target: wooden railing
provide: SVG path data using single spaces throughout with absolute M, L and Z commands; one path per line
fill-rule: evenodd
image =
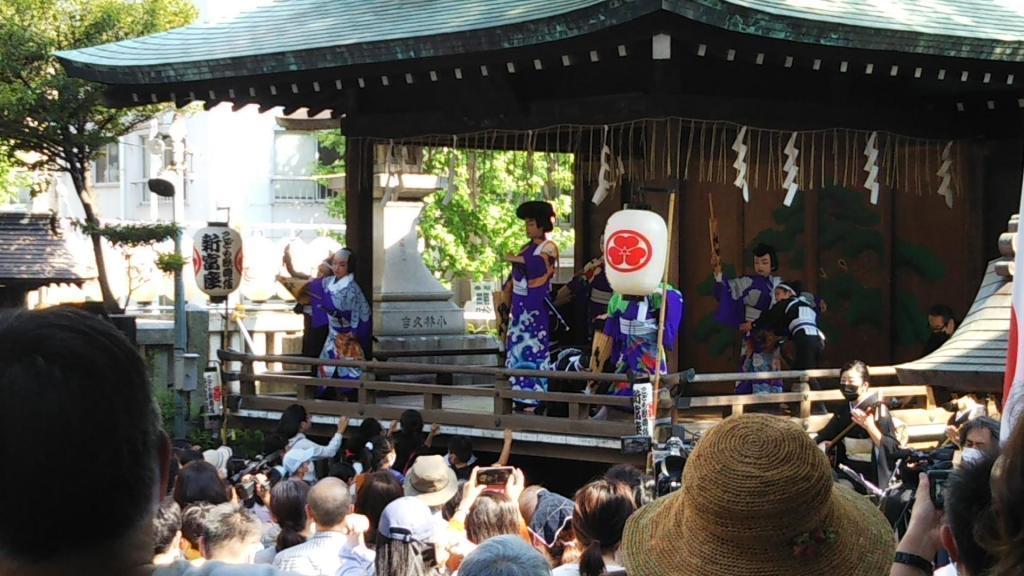
M 597 448 L 607 453 L 618 448 L 621 437 L 636 433 L 632 417 L 632 398 L 622 396 L 568 392 L 535 392 L 510 389 L 509 377 L 516 376 L 579 382 L 581 390 L 587 381 L 610 383 L 630 381 L 628 375 L 581 372 L 563 372 L 404 362 L 325 360 L 292 356 L 246 354 L 222 350 L 217 353 L 223 363 L 241 363 L 238 379 L 240 384 L 239 408 L 250 411 L 280 412 L 295 402 L 304 405 L 311 413 L 327 417 L 374 418 L 383 421 L 395 420 L 410 406 L 421 411 L 424 421 L 444 426 L 489 430 L 512 429 L 519 437 L 545 443 Z M 791 405 L 800 407 L 792 416 L 811 432 L 821 428 L 832 415 L 812 413 L 814 403 L 842 401 L 840 390 L 811 390 L 811 379 L 838 378 L 840 370 L 822 370 L 703 374 L 689 372 L 665 375 L 660 403 L 664 423 L 686 422 L 688 412 L 719 410 L 705 425 L 730 414 L 741 414 L 752 406 Z M 668 389 L 685 392 L 687 383 L 727 382 L 772 379 L 791 380 L 796 391 L 773 394 L 668 397 Z M 937 414 L 930 390 L 925 386 L 880 386 L 884 399 L 922 397 L 924 407 L 895 411 L 918 427 L 918 439 L 939 436 L 944 423 Z M 356 380 L 327 379 L 279 371 L 258 373 L 253 369 L 256 362 L 309 366 L 322 365 L 360 368 L 363 376 Z M 481 385 L 428 384 L 400 380 L 402 374 L 469 375 L 488 377 L 493 383 Z M 516 412 L 513 407 L 514 399 L 528 399 L 568 405 L 568 417 L 552 417 Z M 314 399 L 314 392 L 319 387 L 355 389 L 357 402 L 335 402 Z M 591 420 L 591 407 L 607 406 L 625 419 L 616 420 Z M 257 393 L 259 383 L 276 385 L 277 389 L 294 389 L 295 396 Z M 871 367 L 871 376 L 877 380 L 896 376 L 892 367 Z M 458 408 L 445 398 L 477 399 L 475 409 Z M 421 403 L 394 402 L 396 396 L 421 395 Z
M 402 362 L 323 360 L 290 356 L 254 355 L 222 350 L 217 353 L 222 362 L 240 362 L 240 399 L 242 407 L 255 410 L 282 410 L 292 403 L 304 404 L 313 413 L 336 416 L 373 417 L 382 420 L 396 419 L 408 406 L 381 402 L 383 395 L 422 395 L 422 404 L 417 406 L 426 422 L 487 429 L 508 428 L 523 432 L 594 437 L 616 440 L 634 433 L 631 398 L 616 395 L 512 390 L 508 379 L 513 376 L 545 378 L 579 382 L 581 390 L 588 381 L 607 383 L 628 382 L 630 378 L 621 374 L 597 374 L 585 372 L 563 372 Z M 278 372 L 256 373 L 252 367 L 255 362 L 352 367 L 363 370 L 363 377 L 356 380 L 329 379 Z M 377 376 L 412 373 L 445 375 L 450 374 L 485 376 L 493 378 L 493 385 L 479 386 L 427 384 L 390 379 L 378 381 Z M 514 398 L 568 404 L 568 418 L 561 418 L 519 413 L 513 409 Z M 313 399 L 315 388 L 322 387 L 356 389 L 358 402 L 327 402 Z M 444 407 L 445 397 L 491 398 L 490 410 L 483 412 Z M 590 409 L 603 406 L 629 411 L 629 420 L 598 421 L 590 419 Z M 295 386 L 295 398 L 257 394 L 257 383 L 286 384 Z

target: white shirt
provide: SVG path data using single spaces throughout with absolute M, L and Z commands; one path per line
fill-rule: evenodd
M 186 561 L 178 561 L 166 566 L 158 567 L 151 576 L 287 576 L 287 574 L 267 565 L 259 566 L 249 564 L 245 565 L 232 565 L 217 561 L 204 562 L 201 566 L 195 566 Z
M 346 536 L 338 532 L 318 532 L 304 543 L 284 550 L 277 554 L 273 562 L 274 567 L 284 571 L 292 572 L 305 576 L 333 576 L 341 568 L 342 564 L 340 553 L 346 542 Z
M 302 433 L 299 433 L 290 439 L 287 446 L 287 450 L 291 450 L 297 448 L 312 451 L 312 460 L 325 459 L 335 456 L 341 447 L 343 439 L 340 433 L 335 433 L 328 444 L 324 446 L 310 440 Z M 312 466 L 310 466 L 307 475 L 303 478 L 307 483 L 312 484 L 316 482 L 316 476 Z

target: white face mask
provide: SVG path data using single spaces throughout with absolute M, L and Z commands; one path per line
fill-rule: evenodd
M 974 464 L 984 459 L 984 453 L 980 450 L 976 448 L 966 448 L 962 450 L 961 461 L 964 464 Z

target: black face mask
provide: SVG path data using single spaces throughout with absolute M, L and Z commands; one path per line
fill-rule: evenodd
M 841 389 L 843 395 L 847 400 L 852 402 L 857 400 L 859 396 L 859 389 L 855 387 L 848 387 L 844 386 Z

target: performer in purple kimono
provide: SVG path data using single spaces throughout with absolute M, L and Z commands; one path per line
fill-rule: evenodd
M 318 265 L 316 275 L 312 277 L 306 273 L 295 269 L 289 245 L 285 249 L 283 260 L 288 276 L 278 275 L 277 280 L 284 285 L 296 300 L 295 312 L 303 314 L 304 325 L 301 356 L 313 358 L 319 357 L 329 333 L 329 320 L 324 305 L 325 297 L 323 279 L 333 275 L 333 254 L 329 253 L 327 258 Z M 316 376 L 318 371 L 316 366 L 311 366 L 310 375 Z
M 350 267 L 352 252 L 343 248 L 334 254 L 333 261 L 334 275 L 321 280 L 324 292 L 323 309 L 329 318 L 329 333 L 320 355 L 320 359 L 335 359 L 364 360 L 370 348 L 370 342 L 372 335 L 371 312 L 370 307 L 361 289 L 354 280 L 354 271 Z M 360 368 L 333 366 L 320 366 L 320 377 L 356 380 L 363 374 Z
M 723 276 L 720 266 L 715 268 L 714 295 L 720 304 L 715 318 L 719 323 L 742 332 L 740 371 L 751 372 L 781 369 L 781 353 L 777 346 L 764 345 L 761 338 L 752 338 L 752 324 L 774 304 L 774 290 L 783 280 L 771 274 L 778 270 L 778 260 L 774 247 L 761 243 L 753 249 L 753 260 L 754 274 L 731 279 Z M 782 392 L 782 380 L 742 381 L 736 384 L 736 393 L 741 394 Z
M 657 343 L 658 327 L 662 296 L 661 288 L 648 296 L 626 296 L 615 293 L 609 302 L 603 333 L 611 342 L 611 363 L 615 373 L 630 373 L 642 380 L 653 375 L 658 371 L 662 374 L 668 373 L 664 357 L 658 364 L 659 351 Z M 667 304 L 662 344 L 665 350 L 674 350 L 684 313 L 684 303 L 681 292 L 668 285 L 667 294 Z M 632 396 L 632 388 L 629 382 L 619 382 L 606 389 L 597 390 L 598 392 L 623 396 Z M 608 407 L 602 407 L 592 418 L 601 420 L 608 418 Z M 605 363 L 601 360 L 595 367 L 599 369 Z
M 512 273 L 504 288 L 506 293 L 510 292 L 511 309 L 506 346 L 506 368 L 542 370 L 549 365 L 549 301 L 550 283 L 557 269 L 558 257 L 558 248 L 549 238 L 554 226 L 555 213 L 550 203 L 540 201 L 522 203 L 517 209 L 516 216 L 525 221 L 526 234 L 530 240 L 517 255 L 508 257 L 507 261 L 512 263 Z M 510 381 L 513 390 L 547 391 L 547 378 L 511 377 Z M 519 408 L 536 406 L 536 399 L 515 400 Z

